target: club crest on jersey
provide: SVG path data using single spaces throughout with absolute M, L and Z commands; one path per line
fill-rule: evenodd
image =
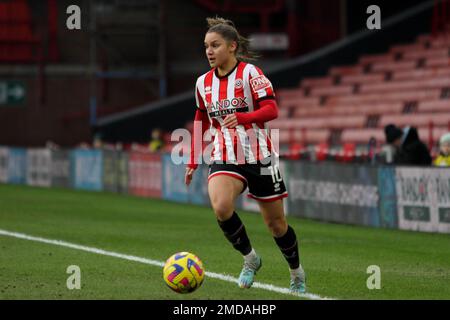
M 269 88 L 271 85 L 270 81 L 263 75 L 260 75 L 256 77 L 250 80 L 250 81 L 253 91 L 256 91 L 254 92 L 264 89 Z
M 241 89 L 243 86 L 243 80 L 241 79 L 236 79 L 235 82 L 235 88 L 237 89 Z

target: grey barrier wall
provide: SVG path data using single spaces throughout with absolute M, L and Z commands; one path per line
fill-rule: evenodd
M 4 147 L 0 147 L 0 183 L 7 183 L 8 177 L 8 168 L 9 152 L 8 148 Z
M 124 152 L 119 152 L 117 158 L 117 162 L 116 162 L 118 173 L 118 192 L 123 193 L 127 193 L 128 191 L 129 176 L 128 165 L 129 156 L 128 153 Z
M 51 166 L 51 151 L 48 149 L 27 149 L 27 164 L 27 184 L 34 186 L 51 187 L 51 174 L 50 170 Z
M 69 188 L 71 185 L 71 178 L 70 171 L 71 173 L 70 150 L 51 150 L 51 166 L 50 170 L 51 174 L 51 185 L 56 187 L 60 187 Z
M 376 167 L 328 163 L 315 164 L 311 163 L 290 161 L 286 167 L 288 192 L 289 214 L 296 216 L 336 222 L 363 225 L 377 227 L 381 226 L 379 210 L 378 172 Z
M 103 184 L 104 190 L 112 192 L 124 193 L 128 192 L 128 154 L 125 152 L 116 151 L 112 150 L 103 150 Z

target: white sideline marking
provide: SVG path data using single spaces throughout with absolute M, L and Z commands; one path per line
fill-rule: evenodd
M 71 243 L 59 240 L 55 240 L 32 236 L 21 233 L 7 231 L 7 230 L 0 229 L 0 235 L 12 237 L 27 240 L 45 243 L 74 249 L 122 259 L 146 264 L 155 266 L 164 267 L 164 262 L 130 255 L 123 254 L 96 248 Z M 258 282 L 254 282 L 252 287 L 283 294 L 292 295 L 287 288 L 278 287 L 273 285 Z M 206 276 L 224 281 L 237 283 L 238 279 L 228 275 L 211 272 L 205 272 Z M 313 300 L 331 300 L 335 298 L 322 297 L 318 295 L 310 293 L 304 293 L 297 296 Z

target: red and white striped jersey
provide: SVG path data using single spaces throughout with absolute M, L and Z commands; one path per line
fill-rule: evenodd
M 270 156 L 272 151 L 272 143 L 269 136 L 269 130 L 265 122 L 240 125 L 233 129 L 228 129 L 222 126 L 226 115 L 238 112 L 250 112 L 258 110 L 260 101 L 266 99 L 275 99 L 274 91 L 270 81 L 266 77 L 260 69 L 252 64 L 239 61 L 233 70 L 225 76 L 219 77 L 215 67 L 197 79 L 195 93 L 197 108 L 208 113 L 213 144 L 211 155 L 211 161 L 221 160 L 227 163 L 241 164 L 246 163 L 253 163 L 257 160 L 261 160 Z

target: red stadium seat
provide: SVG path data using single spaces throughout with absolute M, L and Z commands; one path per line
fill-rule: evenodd
M 403 80 L 410 80 L 415 79 L 422 80 L 424 79 L 445 76 L 450 76 L 450 67 L 432 67 L 432 68 L 409 70 L 407 70 L 394 72 L 392 75 L 392 81 Z
M 400 102 L 395 103 L 391 103 L 381 104 L 374 103 L 370 104 L 350 105 L 321 106 L 306 108 L 298 108 L 294 109 L 294 118 L 307 118 L 322 117 L 344 115 L 368 115 L 388 113 L 401 113 L 404 107 L 404 103 Z
M 15 42 L 28 42 L 33 41 L 33 37 L 34 38 L 32 33 L 31 28 L 28 24 L 18 24 L 20 25 L 16 25 L 8 26 L 6 27 L 6 31 L 8 35 L 9 39 L 7 39 L 8 41 Z
M 29 23 L 31 20 L 31 16 L 29 8 L 25 0 L 15 0 L 14 1 L 4 2 L 0 2 L 0 24 L 5 23 Z
M 351 142 L 361 144 L 367 144 L 371 138 L 375 138 L 379 143 L 385 143 L 385 137 L 383 128 L 373 129 L 366 128 L 368 129 L 345 129 L 342 133 L 341 137 L 341 141 L 346 142 Z M 433 143 L 437 142 L 442 135 L 450 131 L 447 127 L 443 126 L 433 128 Z M 427 125 L 423 127 L 418 127 L 419 135 L 424 142 L 428 142 L 429 138 L 429 129 Z
M 416 114 L 394 115 L 383 115 L 380 119 L 379 126 L 382 127 L 388 124 L 393 123 L 399 126 L 405 126 L 426 127 L 431 122 L 436 126 L 445 126 L 449 124 L 450 118 L 450 111 L 444 113 L 432 113 Z
M 2 24 L 10 21 L 9 16 L 8 7 L 9 9 L 9 3 L 0 2 L 0 24 Z
M 430 50 L 424 49 L 420 50 L 408 51 L 404 53 L 402 59 L 405 60 L 413 60 L 422 59 L 437 58 L 448 57 L 448 48 L 438 48 L 434 49 L 428 49 Z
M 432 112 L 450 112 L 450 100 L 446 99 L 447 100 L 442 100 L 422 101 L 420 102 L 417 107 L 417 112 L 423 113 Z
M 30 11 L 28 6 L 25 0 L 20 0 L 11 3 L 11 12 L 13 13 L 14 17 L 14 21 L 19 22 L 30 22 L 31 18 L 30 17 Z
M 430 36 L 428 36 L 429 38 L 430 47 L 433 48 L 448 48 L 450 45 L 450 37 L 443 35 L 445 36 L 441 36 L 434 38 L 433 38 Z
M 367 128 L 363 129 L 346 129 L 342 132 L 341 137 L 341 141 L 346 142 L 351 142 L 361 144 L 367 144 L 371 138 L 375 138 L 378 141 L 384 142 L 385 138 L 383 129 L 379 128 L 375 129 L 371 128 Z
M 293 160 L 297 160 L 301 159 L 306 149 L 304 145 L 300 143 L 296 142 L 289 144 L 289 156 L 288 154 L 287 158 Z
M 326 115 L 327 113 L 330 115 L 343 115 L 347 114 L 356 115 L 369 115 L 373 114 L 394 113 L 401 113 L 404 107 L 404 103 L 398 102 L 396 103 L 376 103 L 364 104 L 350 105 L 346 105 L 338 106 L 340 105 L 322 107 L 318 110 L 323 110 L 322 115 Z M 295 115 L 301 115 L 301 110 L 296 110 Z M 315 109 L 307 109 L 312 111 Z
M 446 67 L 450 66 L 450 59 L 447 55 L 447 57 L 438 57 L 427 59 L 425 62 L 425 67 Z
M 407 81 L 396 81 L 381 83 L 370 84 L 370 83 L 365 84 L 361 85 L 360 90 L 361 93 L 370 93 L 394 91 L 407 90 L 430 89 L 438 88 L 439 89 L 450 86 L 450 75 L 445 77 L 441 77 L 428 79 L 415 80 Z
M 421 50 L 425 49 L 425 45 L 422 43 L 415 43 L 411 44 L 404 44 L 392 46 L 389 51 L 391 53 L 398 54 L 402 54 L 406 52 L 416 51 L 417 50 Z
M 330 136 L 330 131 L 326 129 L 284 129 L 279 130 L 279 140 L 280 144 L 286 144 L 296 142 L 307 144 L 308 143 L 318 143 L 323 142 L 328 140 Z
M 382 53 L 384 54 L 370 55 L 364 55 L 360 57 L 359 62 L 361 64 L 366 64 L 370 63 L 371 64 L 381 62 L 385 62 L 394 61 L 395 57 L 395 54 L 391 53 Z
M 342 153 L 340 153 L 340 160 L 344 162 L 350 162 L 354 160 L 356 151 L 356 146 L 354 143 L 350 142 L 346 142 L 343 146 Z
M 329 77 L 311 78 L 307 78 L 301 81 L 301 87 L 316 87 L 329 86 L 333 85 L 334 81 L 334 77 L 333 77 L 327 76 Z
M 276 119 L 270 122 L 270 128 L 283 129 L 299 128 L 316 129 L 329 128 L 362 127 L 365 125 L 367 118 L 365 115 L 356 115 L 346 116 L 338 115 L 340 116 L 331 117 L 327 116 L 321 117 L 308 118 L 292 119 Z
M 363 113 L 368 114 L 382 114 L 387 113 L 385 114 L 394 113 L 401 113 L 405 105 L 401 102 L 395 102 L 393 103 L 385 103 L 375 104 L 360 106 L 360 109 Z
M 330 70 L 329 74 L 334 76 L 338 75 L 342 76 L 347 75 L 359 74 L 363 73 L 364 67 L 361 65 L 356 65 L 354 66 L 346 66 L 332 67 Z
M 304 94 L 302 89 L 297 88 L 295 89 L 280 89 L 276 91 L 277 97 L 281 100 L 297 98 L 304 97 Z
M 434 144 L 438 143 L 439 140 L 442 135 L 447 133 L 450 132 L 450 128 L 443 126 L 445 127 L 437 127 L 433 128 L 432 133 L 433 142 Z M 420 139 L 426 143 L 430 142 L 429 141 L 430 136 L 430 132 L 429 128 L 425 127 L 423 127 L 418 129 L 418 131 Z
M 307 107 L 309 108 L 299 107 L 294 109 L 294 115 L 293 113 L 294 118 L 311 117 L 324 116 L 331 115 L 335 115 L 336 113 L 337 108 L 332 107 L 328 107 L 317 106 L 313 107 Z
M 296 108 L 316 106 L 320 106 L 320 97 L 309 97 L 297 96 L 299 97 L 280 98 L 279 101 L 279 105 L 280 109 L 285 108 L 292 108 L 290 107 Z
M 378 94 L 370 93 L 372 94 L 359 94 L 344 96 L 339 96 L 331 97 L 327 100 L 326 105 L 332 105 L 355 104 L 363 104 L 381 102 L 385 103 L 398 102 L 418 101 L 429 100 L 435 100 L 439 99 L 441 94 L 441 90 L 437 89 L 432 89 L 428 90 L 421 90 L 407 91 L 391 92 L 385 93 L 381 96 Z
M 326 160 L 329 154 L 329 147 L 328 143 L 323 142 L 316 146 L 316 160 L 318 161 L 322 161 Z
M 416 61 L 393 61 L 389 62 L 382 62 L 374 63 L 371 68 L 372 72 L 393 72 L 403 70 L 408 70 L 413 69 L 416 67 L 417 63 Z
M 383 73 L 376 73 L 374 74 L 362 74 L 348 75 L 342 76 L 341 81 L 342 84 L 354 84 L 373 83 L 379 83 L 384 81 L 385 79 L 385 74 Z
M 431 48 L 438 48 L 449 47 L 450 45 L 450 37 L 447 36 L 449 35 L 445 33 L 441 33 L 441 34 L 434 35 L 430 34 L 424 34 L 417 37 L 417 43 L 422 44 L 429 44 Z
M 11 63 L 22 63 L 33 62 L 38 60 L 36 49 L 36 45 L 39 43 L 39 39 L 33 34 L 31 16 L 27 1 L 23 0 L 13 0 L 15 1 L 3 2 L 0 3 L 0 62 Z
M 331 140 L 344 142 L 343 147 L 337 158 L 345 162 L 353 160 L 358 151 L 356 144 L 367 145 L 373 138 L 381 144 L 385 144 L 384 126 L 392 122 L 400 127 L 413 126 L 418 128 L 421 138 L 428 143 L 429 137 L 429 123 L 433 122 L 432 137 L 434 144 L 441 135 L 450 129 L 450 100 L 445 99 L 444 89 L 450 88 L 450 37 L 444 36 L 433 38 L 429 35 L 420 35 L 415 43 L 392 46 L 388 52 L 379 54 L 361 56 L 355 65 L 336 66 L 330 69 L 327 76 L 302 79 L 300 89 L 281 90 L 278 94 L 280 105 L 280 117 L 270 123 L 271 128 L 280 128 L 280 143 L 290 144 L 293 149 L 302 147 L 308 143 L 315 143 L 317 160 L 325 160 L 333 151 L 327 143 Z
M 280 108 L 278 112 L 278 118 L 284 119 L 282 118 L 288 118 L 289 114 L 289 109 L 287 108 Z
M 311 90 L 311 96 L 322 96 L 337 95 L 350 94 L 354 91 L 354 86 L 352 85 L 341 85 L 343 86 L 338 86 L 320 87 L 316 87 Z

